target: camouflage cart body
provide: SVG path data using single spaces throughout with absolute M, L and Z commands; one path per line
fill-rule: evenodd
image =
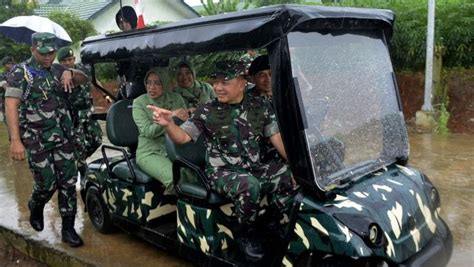
M 283 260 L 282 265 L 293 266 L 304 253 L 315 252 L 321 255 L 340 255 L 349 258 L 357 259 L 361 262 L 378 260 L 378 262 L 397 263 L 402 263 L 425 247 L 432 239 L 436 231 L 446 232 L 446 226 L 439 216 L 439 197 L 436 190 L 424 176 L 416 170 L 396 165 L 388 168 L 362 180 L 348 190 L 335 193 L 333 200 L 321 202 L 310 197 L 305 197 L 299 206 L 298 217 L 294 226 L 287 253 Z M 370 232 L 371 226 L 376 228 L 378 237 L 372 238 Z
M 227 249 L 234 244 L 234 234 L 231 230 L 232 226 L 236 224 L 236 218 L 232 216 L 233 213 L 232 204 L 225 204 L 219 207 L 209 208 L 197 206 L 178 199 L 177 207 L 178 211 L 177 216 L 177 233 L 179 241 L 183 244 L 190 247 L 207 254 L 214 254 L 219 253 Z
M 114 179 L 109 174 L 106 168 L 104 168 L 105 164 L 102 160 L 97 160 L 89 164 L 85 179 L 86 183 L 85 187 L 96 186 L 102 189 L 102 196 L 111 214 L 123 217 L 132 222 L 139 224 L 146 224 L 151 222 L 166 215 L 170 215 L 176 211 L 176 197 L 172 195 L 165 195 L 164 192 L 165 189 L 163 185 L 151 178 L 148 183 L 131 182 L 130 180 Z M 123 161 L 123 158 L 118 157 L 111 160 L 112 165 Z M 85 190 L 82 195 L 85 200 Z
M 440 202 L 437 190 L 424 174 L 406 165 L 409 153 L 408 138 L 388 47 L 395 15 L 388 10 L 282 5 L 234 13 L 199 18 L 141 30 L 91 37 L 83 41 L 81 55 L 84 63 L 93 64 L 114 61 L 129 61 L 137 65 L 151 65 L 180 57 L 232 51 L 237 53 L 251 48 L 268 52 L 272 74 L 273 106 L 293 176 L 301 188 L 276 215 L 265 207 L 267 200 L 263 199 L 257 221 L 278 222 L 275 233 L 267 223 L 257 228 L 264 242 L 265 257 L 255 265 L 266 266 L 443 266 L 449 262 L 452 250 L 452 235 L 440 215 Z M 206 182 L 204 165 L 186 157 L 196 155 L 205 157 L 205 148 L 170 159 L 173 163 L 173 176 L 177 197 L 163 195 L 164 187 L 155 180 L 151 181 L 136 168 L 133 157 L 108 157 L 104 152 L 104 158 L 93 162 L 82 185 L 82 197 L 87 199 L 87 191 L 96 188 L 104 202 L 105 212 L 115 220 L 126 220 L 133 227 L 122 227 L 160 248 L 177 254 L 199 265 L 250 265 L 236 247 L 235 240 L 240 233 L 231 201 L 221 200 Z M 135 123 L 125 120 L 125 113 L 117 117 L 122 129 L 116 133 L 130 133 Z M 195 180 L 182 181 L 184 169 L 193 171 Z M 120 146 L 131 148 L 129 143 L 117 140 Z

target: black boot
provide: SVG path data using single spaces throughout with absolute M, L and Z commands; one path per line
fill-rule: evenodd
M 262 259 L 264 255 L 264 251 L 261 242 L 258 241 L 256 237 L 256 233 L 252 227 L 246 225 L 241 228 L 240 236 L 237 240 L 238 245 L 240 249 L 245 255 L 247 260 L 254 262 L 256 262 Z
M 30 211 L 30 224 L 34 230 L 38 231 L 42 231 L 44 228 L 44 221 L 43 214 L 44 204 L 37 204 L 31 200 L 28 202 L 28 206 Z
M 76 232 L 74 228 L 74 221 L 75 217 L 73 216 L 65 216 L 67 217 L 62 217 L 62 232 L 61 230 L 62 236 L 62 241 L 69 244 L 72 247 L 78 247 L 84 244 L 81 238 Z

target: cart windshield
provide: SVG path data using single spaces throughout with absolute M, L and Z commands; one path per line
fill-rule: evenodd
M 402 114 L 399 107 L 390 57 L 381 32 L 375 31 L 344 32 L 343 31 L 322 33 L 316 32 L 293 32 L 288 35 L 292 72 L 300 98 L 300 107 L 306 123 L 305 133 L 315 181 L 321 189 L 328 190 L 336 186 L 341 186 L 362 176 L 408 156 L 407 134 Z

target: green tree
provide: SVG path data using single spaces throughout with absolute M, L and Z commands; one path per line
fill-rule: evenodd
M 80 42 L 89 36 L 96 35 L 97 33 L 92 23 L 88 20 L 82 20 L 76 15 L 60 11 L 54 11 L 48 14 L 48 18 L 62 26 L 70 36 L 73 42 L 73 46 L 79 46 Z
M 287 4 L 302 4 L 306 1 L 300 0 L 255 0 L 250 2 L 256 7 L 268 6 L 272 5 Z
M 36 1 L 2 1 L 0 7 L 0 22 L 3 22 L 13 17 L 23 15 L 31 15 L 33 12 L 33 10 L 36 6 Z M 23 44 L 19 44 L 12 40 L 0 34 L 0 59 L 7 55 L 12 56 L 16 62 L 22 61 L 29 57 L 31 54 L 29 45 Z
M 202 4 L 204 9 L 200 14 L 206 16 L 220 14 L 228 12 L 233 12 L 239 10 L 244 10 L 248 8 L 250 3 L 250 1 L 249 0 L 245 0 L 242 5 L 239 9 L 240 0 L 220 0 L 216 3 L 215 4 L 213 0 L 200 0 Z

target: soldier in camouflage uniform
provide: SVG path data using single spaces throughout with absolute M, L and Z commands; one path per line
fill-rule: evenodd
M 255 85 L 246 91 L 246 94 L 250 96 L 260 97 L 268 101 L 272 104 L 272 89 L 271 72 L 268 55 L 259 56 L 253 60 L 248 70 L 248 74 Z M 268 139 L 266 139 L 262 142 L 261 151 L 261 157 L 262 162 L 266 163 L 272 161 L 277 161 L 284 162 L 284 159 L 280 156 L 278 152 Z
M 70 92 L 74 85 L 89 82 L 88 77 L 82 71 L 65 68 L 61 65 L 52 63 L 55 57 L 56 48 L 54 35 L 49 33 L 34 33 L 32 37 L 32 57 L 26 61 L 15 66 L 7 77 L 6 102 L 6 111 L 8 126 L 11 138 L 10 151 L 12 160 L 24 160 L 26 151 L 29 165 L 32 172 L 34 181 L 31 199 L 28 204 L 30 211 L 30 224 L 37 231 L 42 231 L 44 227 L 43 216 L 44 205 L 50 200 L 57 188 L 58 191 L 58 205 L 62 220 L 62 240 L 75 248 L 83 244 L 79 235 L 75 232 L 74 223 L 77 206 L 77 196 L 76 189 L 77 173 L 76 160 L 72 141 L 74 132 L 72 119 L 64 100 L 65 92 Z
M 91 83 L 77 86 L 69 96 L 70 102 L 73 106 L 75 111 L 75 143 L 78 162 L 78 169 L 81 177 L 84 177 L 87 167 L 86 159 L 92 155 L 102 143 L 102 131 L 99 123 L 91 118 L 92 112 L 92 99 L 90 93 L 91 87 Z M 88 75 L 90 75 L 89 71 L 83 64 L 75 64 L 75 58 L 73 50 L 69 47 L 63 47 L 57 51 L 57 58 L 60 64 L 67 68 L 79 69 Z
M 251 232 L 257 215 L 259 202 L 264 195 L 269 195 L 274 206 L 282 206 L 282 200 L 287 198 L 295 189 L 290 169 L 286 164 L 275 162 L 264 164 L 260 161 L 260 142 L 267 137 L 285 159 L 286 156 L 273 109 L 269 103 L 263 99 L 251 96 L 245 96 L 244 91 L 246 82 L 243 77 L 244 65 L 240 62 L 230 61 L 216 63 L 216 68 L 214 88 L 218 98 L 197 108 L 191 118 L 179 127 L 172 121 L 170 111 L 155 107 L 149 106 L 154 112 L 154 121 L 164 127 L 172 140 L 176 143 L 181 144 L 197 139 L 202 132 L 205 136 L 207 151 L 207 160 L 206 173 L 212 181 L 211 187 L 234 202 L 237 217 L 241 225 L 239 245 L 242 251 L 252 260 L 258 259 L 263 256 L 263 251 L 259 242 L 255 242 Z
M 1 64 L 4 68 L 4 72 L 0 74 L 0 111 L 1 111 L 4 118 L 4 122 L 6 123 L 5 110 L 5 102 L 4 104 L 5 96 L 5 91 L 7 82 L 6 81 L 8 72 L 13 68 L 14 62 L 12 58 L 8 56 L 6 56 L 1 60 Z

